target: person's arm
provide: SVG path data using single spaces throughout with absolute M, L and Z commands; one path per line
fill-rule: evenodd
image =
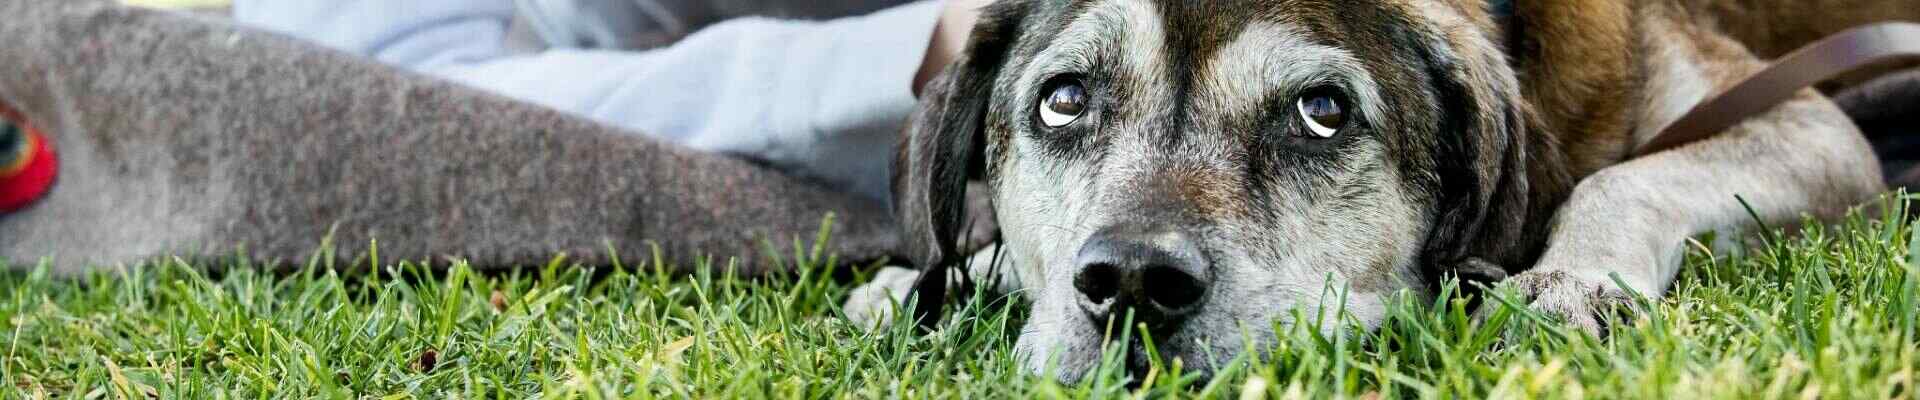
M 933 32 L 925 57 L 914 79 L 913 86 L 914 94 L 918 97 L 923 86 L 947 67 L 964 49 L 973 27 L 977 23 L 981 9 L 992 3 L 994 0 L 945 0 L 941 16 Z
M 879 199 L 886 198 L 892 147 L 901 124 L 914 105 L 913 85 L 927 59 L 928 40 L 943 9 L 939 3 L 914 3 L 863 16 L 816 22 L 741 19 L 713 25 L 667 48 L 645 52 L 557 50 L 530 56 L 507 57 L 503 43 L 512 8 L 507 0 L 412 0 L 400 3 L 383 0 L 241 0 L 234 8 L 238 19 L 390 63 L 660 137 L 699 149 L 750 156 Z

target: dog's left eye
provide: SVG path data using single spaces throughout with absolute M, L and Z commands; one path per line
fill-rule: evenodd
M 1088 98 L 1085 88 L 1076 81 L 1067 81 L 1049 85 L 1050 89 L 1047 97 L 1041 101 L 1038 107 L 1038 111 L 1041 122 L 1050 127 L 1056 128 L 1067 125 L 1077 120 L 1086 111 Z
M 1315 90 L 1299 98 L 1296 102 L 1297 111 L 1307 129 L 1313 136 L 1321 138 L 1331 138 L 1347 123 L 1346 100 L 1336 92 L 1325 90 Z

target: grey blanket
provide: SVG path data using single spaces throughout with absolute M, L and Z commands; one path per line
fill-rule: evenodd
M 795 237 L 811 240 L 828 214 L 834 215 L 832 248 L 843 260 L 870 261 L 896 254 L 897 230 L 882 206 L 725 156 L 700 153 L 461 86 L 396 70 L 277 36 L 185 14 L 121 7 L 98 1 L 0 0 L 0 106 L 14 108 L 51 136 L 63 163 L 51 196 L 26 211 L 0 216 L 0 256 L 17 269 L 47 258 L 66 272 L 93 266 L 129 265 L 155 256 L 179 256 L 192 260 L 222 260 L 239 255 L 258 261 L 299 264 L 329 237 L 343 261 L 359 258 L 376 239 L 382 260 L 469 260 L 483 268 L 541 264 L 563 251 L 580 263 L 605 264 L 613 251 L 626 260 L 651 259 L 653 243 L 682 269 L 697 256 L 740 257 L 746 275 L 768 272 L 768 255 L 788 252 Z

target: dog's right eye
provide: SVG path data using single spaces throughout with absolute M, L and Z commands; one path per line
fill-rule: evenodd
M 1078 82 L 1069 80 L 1049 85 L 1048 95 L 1039 103 L 1038 110 L 1041 122 L 1050 127 L 1061 127 L 1076 121 L 1086 111 L 1088 98 L 1085 88 Z
M 1348 106 L 1344 97 L 1331 90 L 1314 90 L 1296 100 L 1297 111 L 1308 131 L 1315 137 L 1322 138 L 1331 138 L 1346 124 L 1347 120 L 1346 110 Z

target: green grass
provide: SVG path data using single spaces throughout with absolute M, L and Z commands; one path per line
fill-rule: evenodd
M 1803 233 L 1734 255 L 1694 251 L 1676 288 L 1601 340 L 1566 329 L 1540 316 L 1509 306 L 1476 323 L 1461 301 L 1403 300 L 1382 330 L 1330 337 L 1313 334 L 1310 327 L 1283 329 L 1269 358 L 1240 363 L 1209 379 L 1159 368 L 1144 383 L 1132 384 L 1113 362 L 1079 385 L 1062 385 L 1021 373 L 1011 349 L 1022 311 L 975 298 L 938 330 L 927 334 L 904 324 L 872 334 L 843 322 L 837 305 L 851 287 L 832 278 L 832 259 L 796 244 L 794 274 L 755 282 L 714 275 L 670 276 L 654 261 L 590 271 L 563 260 L 509 274 L 479 274 L 463 267 L 430 274 L 406 262 L 387 266 L 388 276 L 345 277 L 321 263 L 291 274 L 261 271 L 243 264 L 227 265 L 217 274 L 172 260 L 74 279 L 49 277 L 45 270 L 0 273 L 0 398 L 202 398 L 325 397 L 329 398 L 926 397 L 1128 396 L 1438 398 L 1859 398 L 1914 397 L 1920 283 L 1913 226 L 1897 216 L 1879 215 L 1829 227 L 1809 225 Z

